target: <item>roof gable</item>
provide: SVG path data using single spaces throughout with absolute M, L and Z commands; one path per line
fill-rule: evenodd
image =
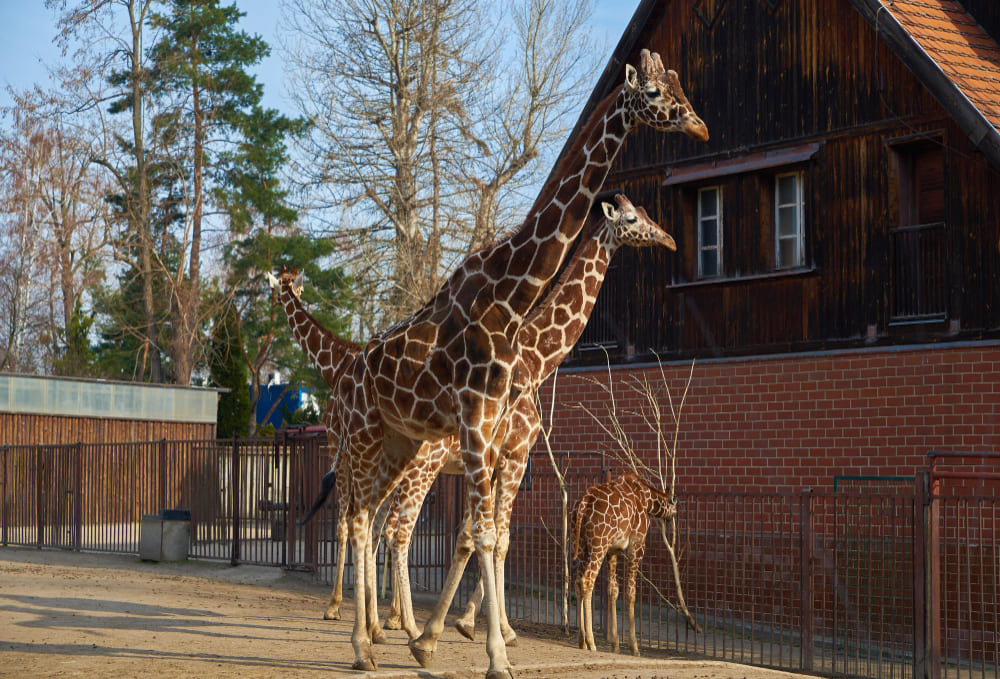
M 875 29 L 994 165 L 1000 168 L 1000 45 L 975 20 L 957 0 L 850 0 L 855 7 Z
M 1000 47 L 955 0 L 897 0 L 886 8 L 917 43 L 995 128 L 1000 128 Z

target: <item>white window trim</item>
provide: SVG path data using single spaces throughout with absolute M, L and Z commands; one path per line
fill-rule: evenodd
M 789 172 L 776 175 L 774 183 L 774 216 L 773 220 L 774 240 L 775 268 L 781 270 L 790 269 L 803 266 L 805 260 L 804 255 L 804 211 L 803 188 L 803 172 Z M 792 236 L 780 236 L 779 217 L 780 208 L 796 206 L 796 234 Z M 779 180 L 786 177 L 796 177 L 796 203 L 779 203 Z M 796 240 L 796 260 L 793 264 L 780 265 L 780 242 L 794 237 Z
M 721 185 L 699 188 L 697 196 L 697 210 L 698 214 L 697 225 L 698 249 L 697 258 L 698 278 L 712 278 L 721 277 L 723 270 L 723 261 L 722 257 L 723 251 L 722 208 L 722 189 Z M 702 228 L 703 220 L 709 220 L 713 217 L 702 217 L 702 196 L 706 191 L 716 191 L 716 212 L 714 216 L 716 232 L 716 246 L 704 246 L 703 241 L 703 232 Z M 715 274 L 707 275 L 702 271 L 702 251 L 715 249 L 717 253 L 717 269 Z

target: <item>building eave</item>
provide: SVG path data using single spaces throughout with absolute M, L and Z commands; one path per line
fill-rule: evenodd
M 926 52 L 913 37 L 884 6 L 881 0 L 850 0 L 852 5 L 935 98 L 980 151 L 996 169 L 1000 169 L 1000 133 L 986 118 L 980 110 Z

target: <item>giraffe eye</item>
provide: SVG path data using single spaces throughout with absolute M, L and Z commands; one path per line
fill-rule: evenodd
M 645 92 L 646 96 L 652 99 L 660 96 L 660 91 L 658 87 L 653 86 L 646 89 Z
M 630 215 L 626 217 L 626 221 L 630 224 L 636 223 L 637 219 L 638 218 L 634 215 Z

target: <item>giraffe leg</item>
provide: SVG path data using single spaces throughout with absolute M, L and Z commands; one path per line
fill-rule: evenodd
M 524 445 L 508 451 L 506 462 L 498 481 L 497 522 L 498 539 L 495 559 L 496 567 L 498 605 L 502 635 L 507 646 L 516 646 L 517 636 L 507 617 L 505 594 L 505 563 L 510 543 L 510 522 L 516 495 L 527 467 L 527 461 L 530 450 L 529 441 L 534 441 L 537 436 L 524 439 Z
M 466 608 L 462 615 L 456 620 L 455 625 L 460 634 L 470 640 L 475 640 L 475 620 L 481 605 L 483 598 L 483 585 L 481 577 L 477 579 L 476 586 L 467 603 Z
M 377 669 L 373 655 L 370 635 L 367 622 L 367 569 L 368 543 L 371 533 L 367 510 L 359 510 L 351 521 L 351 539 L 355 557 L 354 579 L 355 593 L 355 619 L 351 639 L 355 657 L 352 668 L 356 670 L 373 671 Z
M 636 585 L 638 572 L 644 552 L 644 544 L 629 550 L 626 555 L 625 588 L 625 606 L 627 610 L 627 620 L 630 652 L 635 656 L 640 656 L 635 627 L 634 610 L 636 593 Z
M 489 453 L 497 453 L 493 444 L 496 427 L 483 413 L 484 408 L 481 406 L 466 422 L 477 422 L 478 426 L 462 425 L 460 434 L 467 487 L 472 500 L 473 531 L 472 535 L 483 581 L 484 595 L 483 609 L 487 619 L 487 651 L 490 661 L 486 679 L 499 679 L 513 676 L 500 627 L 496 586 L 494 553 L 497 537 L 493 511 L 493 499 L 490 479 L 492 470 L 485 461 L 496 458 Z M 484 438 L 484 433 L 489 434 L 489 439 Z
M 337 565 L 334 585 L 331 596 L 323 616 L 324 620 L 341 620 L 340 608 L 343 597 L 343 579 L 349 538 L 348 531 L 348 521 L 345 510 L 341 509 L 338 513 L 337 530 L 337 538 L 338 550 Z M 341 495 L 338 488 L 338 497 L 347 498 L 346 493 Z
M 607 558 L 608 588 L 608 596 L 609 600 L 608 611 L 608 617 L 606 629 L 606 639 L 611 645 L 611 652 L 618 653 L 619 643 L 617 625 L 617 603 L 619 592 L 619 588 L 617 578 L 617 570 L 618 554 L 609 554 Z
M 391 559 L 392 566 L 391 575 L 392 595 L 389 613 L 385 621 L 384 628 L 392 630 L 401 629 L 400 596 L 400 587 L 395 571 L 399 556 L 397 539 L 398 533 L 398 515 L 399 511 L 398 502 L 394 501 L 386 525 L 384 533 L 387 548 L 386 553 L 386 558 Z
M 585 637 L 585 649 L 593 651 L 597 650 L 593 632 L 593 615 L 592 600 L 593 590 L 601 564 L 607 550 L 598 548 L 590 552 L 582 577 L 584 599 L 582 604 L 585 617 L 584 631 Z
M 415 639 L 419 632 L 416 624 L 412 606 L 411 586 L 409 578 L 408 557 L 408 552 L 411 542 L 413 528 L 416 522 L 417 512 L 413 512 L 413 519 L 404 513 L 401 517 L 397 531 L 393 549 L 394 579 L 394 600 L 398 598 L 398 605 L 401 627 L 407 634 L 409 639 Z
M 584 592 L 583 609 L 585 618 L 584 623 L 584 646 L 586 650 L 597 651 L 593 636 L 593 615 L 592 604 L 593 582 L 587 582 L 584 587 Z
M 395 571 L 396 558 L 393 558 L 393 568 L 391 576 L 392 595 L 389 612 L 384 624 L 384 629 L 394 630 L 401 629 L 401 619 L 399 599 L 399 586 Z
M 373 643 L 379 644 L 388 642 L 379 620 L 377 601 L 377 564 L 374 553 L 374 541 L 369 537 L 367 544 L 367 553 L 365 563 L 365 572 L 367 601 L 366 610 L 367 615 L 366 624 Z
M 586 649 L 586 636 L 585 632 L 586 618 L 583 602 L 585 598 L 584 574 L 586 563 L 587 563 L 585 550 L 581 549 L 583 560 L 577 564 L 574 580 L 574 586 L 576 597 L 576 605 L 578 636 L 578 645 L 580 649 Z
M 461 530 L 456 541 L 456 545 L 451 564 L 440 594 L 430 617 L 425 624 L 423 631 L 418 637 L 409 642 L 411 653 L 422 667 L 428 667 L 435 653 L 437 641 L 444 627 L 444 621 L 465 570 L 466 565 L 474 548 L 471 532 L 470 504 L 466 500 Z

